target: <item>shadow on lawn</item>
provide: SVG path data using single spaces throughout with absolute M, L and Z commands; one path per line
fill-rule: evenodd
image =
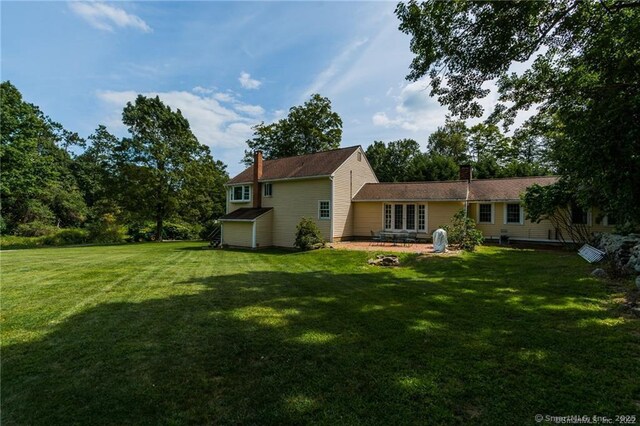
M 42 340 L 3 349 L 2 388 L 3 421 L 7 424 L 256 423 L 329 423 L 430 424 L 474 421 L 489 424 L 533 422 L 534 414 L 633 414 L 633 397 L 638 395 L 637 341 L 609 312 L 589 303 L 588 295 L 598 291 L 594 280 L 555 282 L 567 276 L 563 273 L 540 275 L 540 282 L 523 283 L 518 263 L 504 268 L 500 277 L 468 278 L 470 268 L 481 277 L 487 260 L 478 255 L 473 261 L 454 258 L 408 261 L 416 275 L 369 269 L 354 274 L 266 272 L 216 276 L 178 283 L 193 288 L 194 294 L 130 303 L 107 303 L 72 317 Z

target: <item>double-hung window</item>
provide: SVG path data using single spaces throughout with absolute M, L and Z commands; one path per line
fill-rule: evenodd
M 318 215 L 319 219 L 330 219 L 331 215 L 330 208 L 330 201 L 326 200 L 321 200 L 323 201 L 319 201 L 318 206 L 319 212 L 318 210 Z
M 571 212 L 572 224 L 588 225 L 588 211 L 581 208 L 576 204 L 572 202 L 571 208 Z
M 273 192 L 272 185 L 271 183 L 264 183 L 263 187 L 264 189 L 264 196 L 267 197 L 271 197 Z
M 479 204 L 478 207 L 479 211 L 478 212 L 478 223 L 484 223 L 488 224 L 493 223 L 493 204 Z M 519 212 L 518 214 L 518 223 L 519 221 Z
M 232 187 L 231 194 L 231 201 L 236 202 L 245 202 L 251 200 L 251 185 L 240 185 Z
M 523 224 L 522 216 L 523 212 L 520 204 L 514 203 L 506 204 L 505 213 L 505 224 Z

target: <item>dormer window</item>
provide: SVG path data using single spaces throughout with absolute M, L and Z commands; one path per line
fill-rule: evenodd
M 231 202 L 247 202 L 251 201 L 251 185 L 240 185 L 232 187 L 231 192 Z

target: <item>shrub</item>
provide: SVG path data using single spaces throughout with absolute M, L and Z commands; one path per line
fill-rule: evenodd
M 177 222 L 165 222 L 163 225 L 163 238 L 171 240 L 187 240 L 198 239 L 202 227 L 198 225 L 191 225 L 183 223 Z
M 4 250 L 33 248 L 41 246 L 43 237 L 25 237 L 9 235 L 2 235 L 0 238 L 0 249 Z
M 15 229 L 14 233 L 18 236 L 29 237 L 38 237 L 52 235 L 59 231 L 59 228 L 53 225 L 44 222 L 38 221 L 31 221 L 33 222 L 19 224 Z
M 42 244 L 49 246 L 59 246 L 75 244 L 83 244 L 88 242 L 89 238 L 89 234 L 86 230 L 82 229 L 74 228 L 69 228 L 67 229 L 62 229 L 55 233 L 42 238 Z
M 320 230 L 312 219 L 306 218 L 302 218 L 302 219 L 297 226 L 296 235 L 294 246 L 302 250 L 309 250 L 321 247 L 323 247 L 325 243 L 322 238 Z
M 116 216 L 112 213 L 107 213 L 102 215 L 87 226 L 89 233 L 89 238 L 91 242 L 106 243 L 118 243 L 124 241 L 126 234 L 126 229 L 117 221 Z
M 451 225 L 446 225 L 442 228 L 447 232 L 447 236 L 449 243 L 454 245 L 463 250 L 468 251 L 474 251 L 476 246 L 481 244 L 483 240 L 482 232 L 476 228 L 476 225 L 474 220 L 468 217 L 463 209 L 458 212 L 453 216 Z

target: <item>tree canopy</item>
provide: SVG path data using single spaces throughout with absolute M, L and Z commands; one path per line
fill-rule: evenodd
M 481 117 L 484 112 L 479 101 L 488 95 L 487 82 L 496 82 L 500 102 L 490 116 L 489 122 L 511 126 L 519 111 L 536 108 L 536 113 L 521 128 L 530 144 L 521 148 L 532 153 L 542 140 L 549 148 L 549 160 L 567 186 L 575 188 L 574 195 L 581 206 L 596 205 L 624 220 L 638 224 L 640 219 L 640 143 L 640 2 L 556 0 L 543 2 L 443 2 L 435 1 L 399 3 L 396 9 L 401 31 L 411 36 L 410 48 L 415 55 L 407 78 L 414 81 L 429 76 L 432 94 L 457 118 Z M 527 69 L 520 73 L 509 72 L 514 63 Z
M 225 202 L 224 184 L 228 177 L 223 163 L 212 158 L 209 148 L 199 143 L 191 131 L 188 122 L 179 111 L 173 111 L 157 98 L 138 97 L 134 103 L 128 103 L 123 112 L 123 121 L 129 128 L 129 138 L 117 138 L 101 124 L 87 141 L 47 117 L 35 106 L 24 101 L 18 89 L 8 81 L 1 84 L 2 95 L 0 131 L 2 136 L 0 182 L 1 212 L 0 231 L 27 236 L 47 235 L 62 227 L 83 227 L 103 241 L 106 235 L 122 238 L 122 224 L 128 225 L 130 234 L 150 221 L 155 222 L 155 236 L 162 240 L 164 220 L 174 221 L 173 226 L 189 227 L 191 236 L 197 237 L 200 229 L 204 235 L 215 219 L 224 214 Z
M 339 148 L 342 136 L 342 120 L 338 114 L 331 109 L 331 103 L 329 99 L 318 94 L 313 94 L 310 99 L 301 106 L 295 106 L 290 108 L 288 116 L 270 124 L 261 123 L 253 127 L 254 135 L 252 139 L 247 140 L 248 150 L 245 151 L 244 163 L 248 165 L 253 162 L 253 152 L 257 150 L 262 151 L 265 159 L 272 159 L 324 151 Z

